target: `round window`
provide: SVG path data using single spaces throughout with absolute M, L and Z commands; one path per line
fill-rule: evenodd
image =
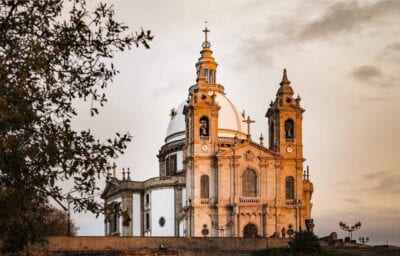
M 160 217 L 159 222 L 159 224 L 162 228 L 164 226 L 166 221 L 164 217 Z

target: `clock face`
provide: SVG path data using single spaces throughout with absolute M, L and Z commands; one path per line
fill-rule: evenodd
M 290 146 L 288 146 L 286 150 L 288 153 L 291 153 L 293 150 L 294 149 Z
M 203 151 L 207 151 L 208 150 L 208 146 L 205 144 L 204 143 L 201 147 L 201 148 Z

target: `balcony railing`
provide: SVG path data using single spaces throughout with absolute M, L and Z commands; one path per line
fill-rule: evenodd
M 240 203 L 251 204 L 255 204 L 260 202 L 260 199 L 258 198 L 240 198 L 239 201 Z
M 288 143 L 293 143 L 294 142 L 294 138 L 285 138 L 285 141 Z
M 286 205 L 292 205 L 290 206 L 296 205 L 296 200 L 294 199 L 286 199 Z
M 200 138 L 202 140 L 209 140 L 209 136 L 205 136 L 201 135 Z
M 209 204 L 209 199 L 208 198 L 204 198 L 200 200 L 200 203 L 203 204 Z

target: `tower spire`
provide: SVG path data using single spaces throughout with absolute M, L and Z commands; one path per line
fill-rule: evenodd
M 207 86 L 216 84 L 216 69 L 218 64 L 216 63 L 214 58 L 212 55 L 212 50 L 210 49 L 211 45 L 209 41 L 208 40 L 208 34 L 210 31 L 207 26 L 207 22 L 205 22 L 205 26 L 202 32 L 204 32 L 204 40 L 205 40 L 202 44 L 202 49 L 200 52 L 201 55 L 196 64 L 197 77 L 196 81 L 199 86 L 201 84 Z
M 281 86 L 285 84 L 289 85 L 291 83 L 288 79 L 287 75 L 287 71 L 286 68 L 284 68 L 283 73 L 283 75 L 282 80 L 280 84 Z

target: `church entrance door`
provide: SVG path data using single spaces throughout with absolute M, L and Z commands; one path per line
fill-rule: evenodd
M 244 228 L 243 233 L 243 237 L 248 238 L 253 238 L 257 236 L 257 229 L 256 225 L 252 224 L 247 224 Z

